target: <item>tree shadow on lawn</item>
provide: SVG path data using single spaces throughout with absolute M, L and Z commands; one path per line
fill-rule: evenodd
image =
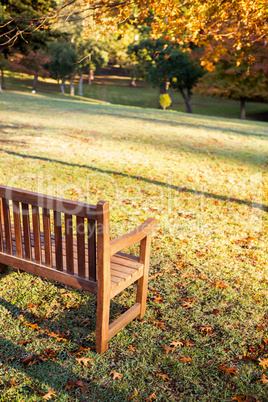
M 137 176 L 115 171 L 110 170 L 106 170 L 99 168 L 91 166 L 85 165 L 80 165 L 73 163 L 63 161 L 44 157 L 31 155 L 23 154 L 16 152 L 5 150 L 5 152 L 11 155 L 37 160 L 40 160 L 48 162 L 57 163 L 66 166 L 82 168 L 90 170 L 95 172 L 118 176 L 129 178 L 140 181 L 171 189 L 179 192 L 190 193 L 196 195 L 201 195 L 209 198 L 241 204 L 249 206 L 251 208 L 256 208 L 266 212 L 268 212 L 268 206 L 257 202 L 253 202 L 248 200 L 242 200 L 240 199 L 212 193 L 204 191 L 196 190 L 185 187 L 179 187 L 175 185 L 169 183 L 165 183 L 157 180 L 149 179 L 145 177 Z
M 230 147 L 221 143 L 221 139 L 212 138 L 209 140 L 202 138 L 199 140 L 198 136 L 176 136 L 171 140 L 169 135 L 165 135 L 160 133 L 154 134 L 153 138 L 145 138 L 137 137 L 133 134 L 119 135 L 115 137 L 108 133 L 98 132 L 89 130 L 82 138 L 104 138 L 108 140 L 129 142 L 134 146 L 137 142 L 142 145 L 143 144 L 148 147 L 155 148 L 156 150 L 167 149 L 177 152 L 183 151 L 201 157 L 219 158 L 222 160 L 234 161 L 235 163 L 240 162 L 249 165 L 265 166 L 268 162 L 267 153 L 265 149 L 256 151 L 245 148 L 244 149 L 236 148 L 230 141 Z M 17 125 L 15 126 L 5 126 L 4 128 L 9 129 L 8 133 L 3 130 L 3 134 L 6 138 L 8 134 L 9 141 L 11 145 L 15 145 L 16 140 L 12 139 L 20 129 L 25 129 L 25 125 Z M 44 131 L 46 127 L 30 126 L 33 131 L 31 134 L 26 134 L 32 137 L 39 137 L 45 135 Z M 226 129 L 226 131 L 231 135 L 237 135 L 236 131 L 230 128 L 230 130 Z M 202 128 L 202 125 L 192 125 L 192 127 L 198 128 Z M 22 145 L 25 149 L 25 145 L 18 141 L 17 146 Z M 65 133 L 64 135 L 72 137 L 72 134 Z M 185 123 L 173 123 L 177 126 Z M 11 129 L 15 130 L 14 134 L 10 133 Z M 245 133 L 245 135 L 251 136 L 251 133 Z M 217 127 L 211 127 L 212 130 L 217 129 Z M 0 144 L 1 142 L 1 135 L 0 137 Z
M 98 397 L 104 400 L 112 400 L 125 401 L 126 396 L 117 391 L 115 393 L 109 386 L 109 380 L 102 389 L 97 380 L 86 379 L 92 366 L 92 374 L 95 372 L 94 366 L 88 365 L 89 371 L 85 376 L 78 377 L 77 371 L 71 369 L 72 366 L 79 363 L 74 359 L 83 357 L 86 352 L 82 350 L 82 354 L 77 354 L 80 345 L 94 350 L 95 347 L 92 339 L 88 341 L 88 338 L 92 338 L 94 332 L 96 321 L 96 309 L 90 310 L 84 305 L 72 311 L 66 311 L 59 320 L 38 317 L 29 311 L 20 308 L 0 297 L 0 304 L 11 313 L 13 320 L 18 318 L 23 323 L 32 324 L 36 324 L 36 342 L 53 338 L 58 334 L 59 338 L 58 342 L 63 346 L 58 354 L 59 346 L 48 348 L 38 345 L 39 351 L 35 352 L 35 347 L 32 342 L 30 329 L 28 336 L 23 335 L 28 339 L 20 339 L 21 345 L 16 344 L 0 335 L 0 361 L 4 366 L 8 366 L 15 371 L 19 371 L 32 379 L 33 383 L 29 386 L 25 385 L 24 391 L 31 394 L 42 393 L 46 393 L 48 388 L 65 393 L 69 395 L 76 391 L 80 386 L 70 382 L 70 389 L 64 387 L 71 381 L 82 380 L 85 388 L 84 392 L 94 391 Z M 111 310 L 114 315 L 122 312 L 122 305 L 111 301 Z M 59 339 L 67 332 L 66 326 L 70 329 L 70 333 L 68 341 L 64 342 Z M 90 325 L 82 324 L 85 314 Z M 84 396 L 82 391 L 80 395 L 81 400 L 91 400 Z M 33 348 L 26 348 L 22 345 L 27 344 L 33 344 Z M 73 360 L 67 367 L 66 363 L 66 359 Z M 39 385 L 35 382 L 41 383 L 41 390 L 35 388 Z M 77 317 L 81 316 L 80 325 L 78 325 Z M 0 279 L 4 275 L 8 275 L 8 272 L 0 275 Z M 97 359 L 101 355 L 96 355 Z

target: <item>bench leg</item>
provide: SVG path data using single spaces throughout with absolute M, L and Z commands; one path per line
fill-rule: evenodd
M 7 271 L 8 267 L 7 265 L 0 263 L 0 273 L 5 273 L 3 272 Z
M 109 334 L 109 325 L 110 303 L 110 296 L 109 298 L 108 294 L 106 298 L 102 298 L 98 292 L 97 301 L 97 307 L 96 330 L 96 352 L 99 353 L 103 353 L 107 350 L 108 346 Z
M 149 234 L 148 236 L 144 238 L 141 242 L 140 249 L 140 262 L 144 264 L 144 273 L 142 277 L 138 280 L 137 285 L 137 293 L 136 302 L 141 304 L 141 311 L 138 317 L 137 318 L 141 319 L 144 317 L 146 308 L 146 303 L 147 293 L 148 283 L 149 265 L 150 255 L 151 237 Z

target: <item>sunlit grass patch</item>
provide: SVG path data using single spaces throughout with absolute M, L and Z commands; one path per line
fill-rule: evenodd
M 108 351 L 101 356 L 94 353 L 96 300 L 94 296 L 24 273 L 10 272 L 0 277 L 0 351 L 0 382 L 1 396 L 4 401 L 38 401 L 51 391 L 57 393 L 50 399 L 64 401 L 108 401 L 145 400 L 154 394 L 158 400 L 207 401 L 228 401 L 240 394 L 259 401 L 267 400 L 267 384 L 260 379 L 268 372 L 260 363 L 268 356 L 267 297 L 268 276 L 267 263 L 267 232 L 268 192 L 267 175 L 268 135 L 267 124 L 221 119 L 166 111 L 97 104 L 86 100 L 20 93 L 5 93 L 1 95 L 0 183 L 43 193 L 91 203 L 102 199 L 110 202 L 112 236 L 125 233 L 150 216 L 158 218 L 159 226 L 153 238 L 147 314 L 142 322 L 134 321 L 111 340 Z M 119 294 L 111 305 L 112 316 L 116 317 L 135 301 L 134 289 Z M 123 375 L 113 380 L 112 371 Z M 86 366 L 80 358 L 92 359 Z

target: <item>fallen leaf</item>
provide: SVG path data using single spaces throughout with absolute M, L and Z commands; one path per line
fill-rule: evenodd
M 237 395 L 230 400 L 234 401 L 235 401 L 235 400 L 239 402 L 251 402 L 252 400 L 251 398 L 245 395 Z
M 166 329 L 165 323 L 162 321 L 153 321 L 153 324 L 160 328 L 161 329 Z
M 184 345 L 182 341 L 174 341 L 170 343 L 170 347 L 174 347 L 174 348 L 178 347 L 182 347 Z
M 154 394 L 156 393 L 152 393 L 147 399 L 146 397 L 146 401 L 151 402 L 153 400 L 157 399 L 156 395 Z
M 168 381 L 170 380 L 166 374 L 157 373 L 156 376 L 163 379 L 163 380 L 167 382 Z
M 210 334 L 213 332 L 213 328 L 208 326 L 204 326 L 206 327 L 200 327 L 199 332 L 203 334 L 203 333 Z
M 135 350 L 135 346 L 134 348 L 131 344 L 128 348 L 128 350 L 135 352 L 136 348 Z
M 268 382 L 268 376 L 267 378 L 265 374 L 262 374 L 261 379 L 260 377 L 260 381 L 264 384 L 267 384 Z
M 194 347 L 195 345 L 191 342 L 187 340 L 184 341 L 185 345 L 185 346 L 190 347 Z
M 50 400 L 53 396 L 56 396 L 56 392 L 52 391 L 51 391 L 49 388 L 48 393 L 44 394 L 41 394 L 42 398 L 46 400 Z
M 191 362 L 193 359 L 188 356 L 182 355 L 180 359 L 182 361 L 188 363 L 186 362 Z
M 87 367 L 89 362 L 93 362 L 94 361 L 90 358 L 84 357 L 80 358 L 76 358 L 75 360 L 80 364 L 82 363 L 85 367 Z
M 163 347 L 163 348 L 165 352 L 165 354 L 168 354 L 169 352 L 173 353 L 175 349 L 176 348 L 170 347 Z
M 122 374 L 117 372 L 113 370 L 110 372 L 110 376 L 112 373 L 113 379 L 114 380 L 118 378 L 119 380 L 122 376 Z
M 228 366 L 226 363 L 225 365 L 221 364 L 219 365 L 220 371 L 224 371 L 226 374 L 231 375 L 231 374 L 233 375 L 237 375 L 237 369 L 234 367 L 228 367 Z
M 25 325 L 30 327 L 34 329 L 39 329 L 38 325 L 37 324 L 29 323 L 25 322 Z
M 259 363 L 264 369 L 268 368 L 268 359 L 260 359 L 259 357 L 258 361 L 259 359 Z
M 84 385 L 82 380 L 78 380 L 74 381 L 73 380 L 69 380 L 67 384 L 65 385 L 65 389 L 70 389 L 79 387 L 83 387 Z
M 127 400 L 129 400 L 138 395 L 138 392 L 136 392 L 136 393 L 128 397 Z
M 158 297 L 154 297 L 154 300 L 152 301 L 157 302 L 163 302 L 163 300 L 162 296 L 159 295 Z
M 220 281 L 215 281 L 217 282 L 212 283 L 212 286 L 216 286 L 214 287 L 221 289 L 227 288 L 227 286 L 224 282 Z

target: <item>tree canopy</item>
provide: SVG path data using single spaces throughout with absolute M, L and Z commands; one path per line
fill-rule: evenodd
M 1 11 L 2 29 L 5 25 L 4 41 L 13 43 L 24 34 L 37 29 L 44 29 L 54 23 L 59 23 L 74 18 L 83 20 L 84 34 L 88 36 L 93 32 L 104 33 L 115 31 L 123 31 L 125 22 L 135 25 L 146 24 L 150 26 L 152 38 L 158 38 L 162 36 L 166 39 L 179 43 L 185 43 L 206 46 L 213 39 L 216 45 L 204 52 L 202 63 L 208 69 L 213 69 L 212 62 L 217 61 L 219 57 L 231 50 L 235 52 L 244 47 L 250 48 L 252 44 L 267 37 L 268 31 L 268 0 L 166 0 L 162 1 L 152 0 L 138 0 L 134 3 L 130 0 L 65 0 L 38 16 L 9 13 L 9 4 L 19 0 L 2 1 Z M 248 57 L 249 52 L 239 52 L 240 60 Z M 25 27 L 16 31 L 13 26 L 23 23 Z M 46 3 L 42 0 L 38 0 L 39 4 Z

